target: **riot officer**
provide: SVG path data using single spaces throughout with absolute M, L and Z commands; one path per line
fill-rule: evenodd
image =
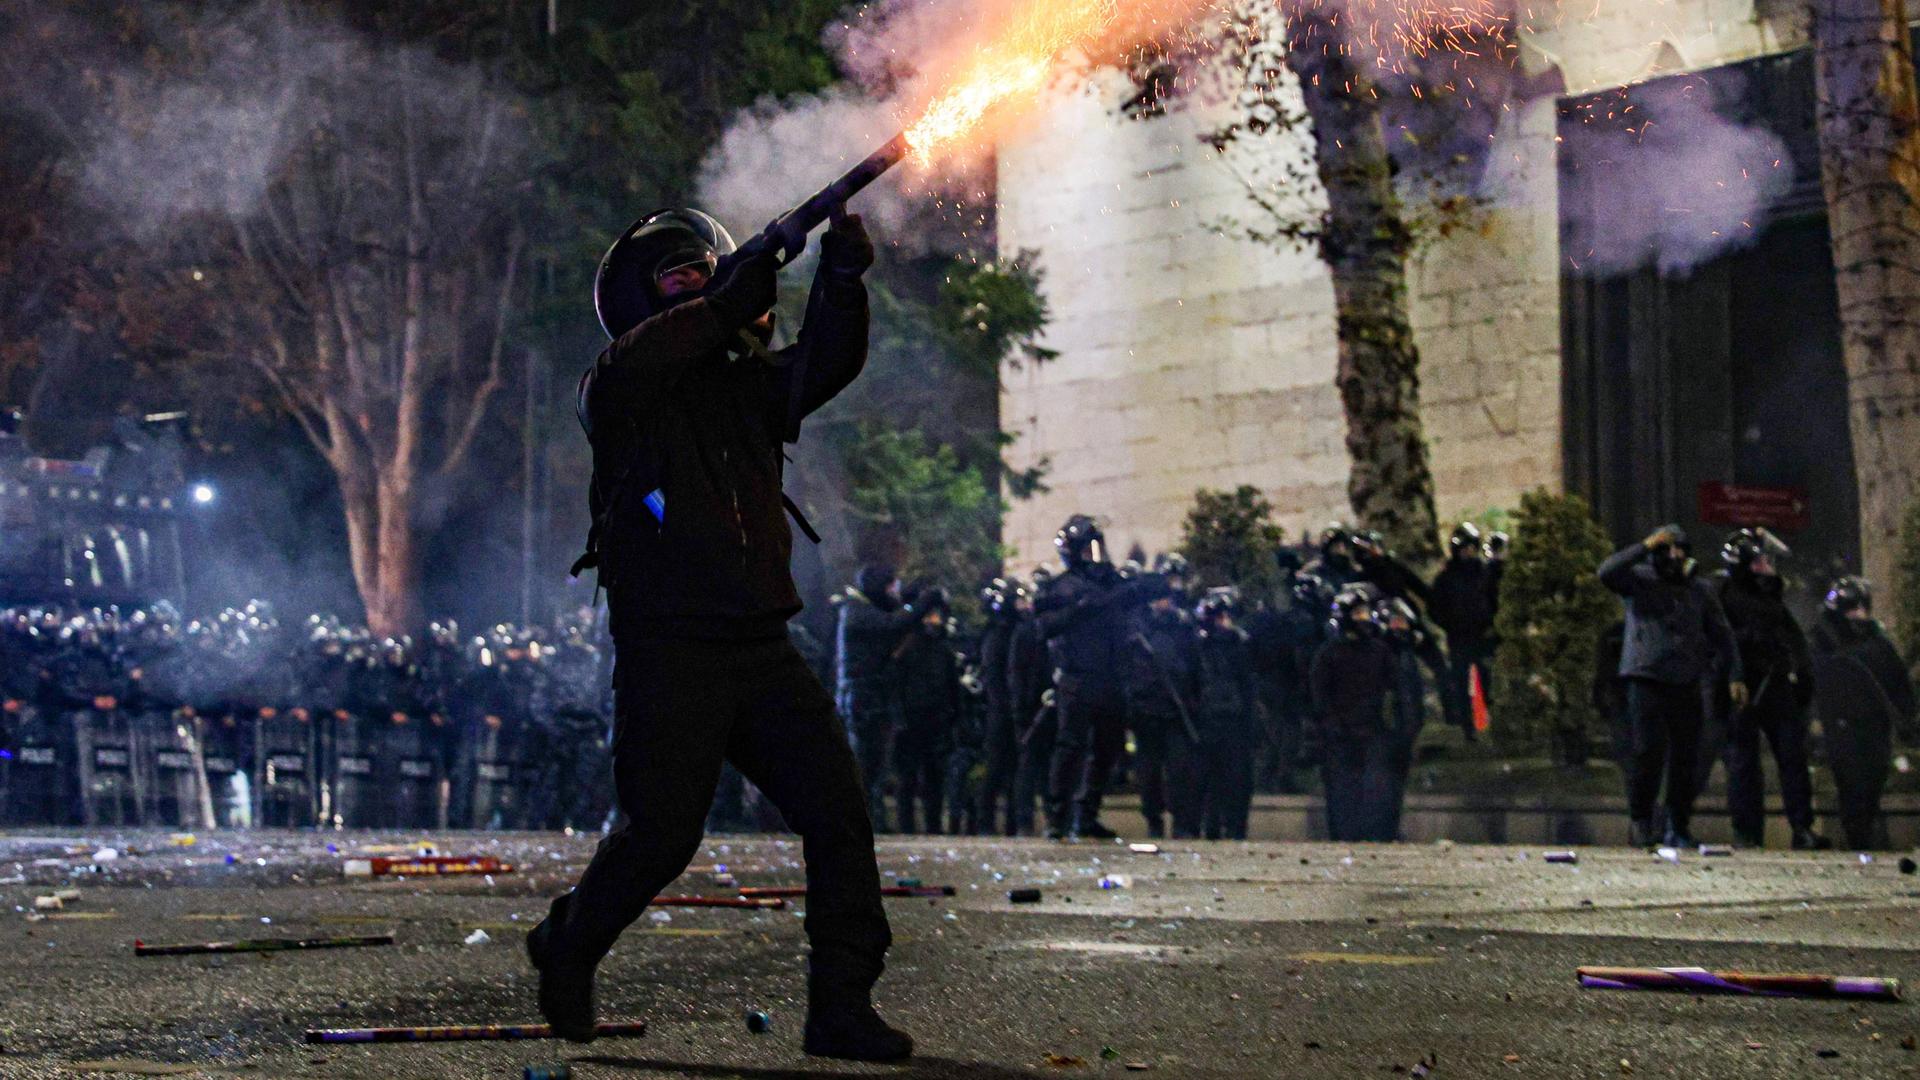
M 1431 594 L 1427 585 L 1414 570 L 1390 551 L 1382 534 L 1375 529 L 1351 533 L 1351 539 L 1356 561 L 1360 569 L 1359 579 L 1372 584 L 1383 596 L 1416 602 L 1422 610 L 1431 602 Z
M 915 618 L 914 629 L 899 640 L 889 657 L 900 705 L 892 752 L 899 826 L 901 832 L 937 834 L 943 831 L 944 788 L 949 754 L 953 750 L 961 709 L 960 667 L 957 663 L 947 593 L 940 587 L 917 589 L 911 607 Z
M 1678 525 L 1668 525 L 1609 557 L 1599 568 L 1599 580 L 1626 601 L 1626 630 L 1619 672 L 1626 681 L 1633 761 L 1629 779 L 1630 844 L 1644 847 L 1654 842 L 1653 813 L 1664 771 L 1668 820 L 1662 843 L 1675 847 L 1694 847 L 1689 828 L 1697 781 L 1696 764 L 1702 728 L 1704 695 L 1724 679 L 1732 708 L 1745 709 L 1749 699 L 1740 654 L 1712 583 L 1696 577 L 1688 537 Z
M 1014 835 L 1012 798 L 1018 751 L 1017 727 L 1008 676 L 1012 645 L 1021 623 L 1030 617 L 1031 599 L 1024 584 L 1014 577 L 996 577 L 981 589 L 980 602 L 987 619 L 978 643 L 978 670 L 984 705 L 985 772 L 982 790 L 982 818 L 986 833 L 1002 829 L 1006 835 Z
M 1103 532 L 1091 517 L 1076 513 L 1059 530 L 1054 541 L 1065 568 L 1036 600 L 1036 616 L 1045 634 L 1053 667 L 1058 717 L 1056 740 L 1049 775 L 1049 836 L 1109 839 L 1118 835 L 1098 820 L 1105 788 L 1125 745 L 1124 659 L 1130 608 L 1168 590 L 1164 578 L 1150 573 L 1125 581 L 1108 559 Z
M 870 815 L 877 828 L 886 830 L 885 790 L 890 771 L 889 752 L 899 721 L 899 693 L 890 664 L 894 652 L 913 631 L 918 614 L 901 603 L 898 575 L 890 565 L 870 564 L 859 569 L 853 584 L 836 599 L 835 678 L 837 706 L 849 732 L 859 765 Z
M 1375 608 L 1374 620 L 1393 653 L 1394 684 L 1393 705 L 1388 715 L 1389 723 L 1382 735 L 1377 767 L 1369 769 L 1364 796 L 1367 839 L 1382 842 L 1398 841 L 1406 786 L 1419 734 L 1424 724 L 1426 682 L 1422 672 L 1423 665 L 1438 668 L 1430 646 L 1431 638 L 1416 611 L 1402 598 L 1384 598 Z
M 1179 838 L 1197 838 L 1201 831 L 1201 733 L 1196 712 L 1200 705 L 1198 638 L 1194 623 L 1173 592 L 1153 599 L 1139 615 L 1131 637 L 1126 681 L 1127 711 L 1135 742 L 1135 770 L 1148 837 L 1166 836 L 1168 810 L 1172 816 L 1172 835 Z
M 1033 616 L 1030 599 L 1022 604 L 1022 615 L 1009 641 L 1006 681 L 1016 743 L 1012 800 L 1008 823 L 1009 835 L 1028 836 L 1036 833 L 1036 802 L 1044 800 L 1058 724 L 1053 702 L 1050 659 L 1044 633 L 1038 619 Z M 1032 577 L 1034 593 L 1042 592 L 1052 577 L 1046 567 L 1038 567 Z
M 1194 610 L 1198 632 L 1199 694 L 1196 722 L 1200 734 L 1202 829 L 1206 839 L 1246 840 L 1252 796 L 1260 707 L 1246 634 L 1234 624 L 1234 609 L 1239 599 L 1232 589 L 1212 589 Z
M 1447 664 L 1441 696 L 1446 721 L 1458 727 L 1470 742 L 1476 736 L 1471 688 L 1476 675 L 1484 698 L 1492 686 L 1490 665 L 1496 644 L 1493 628 L 1498 609 L 1498 592 L 1505 559 L 1490 557 L 1490 548 L 1477 526 L 1470 522 L 1460 522 L 1448 539 L 1449 560 L 1433 581 L 1428 612 L 1433 622 L 1445 633 Z
M 1363 574 L 1356 552 L 1354 531 L 1343 523 L 1335 522 L 1323 527 L 1316 540 L 1317 558 L 1306 568 L 1307 572 L 1323 581 L 1332 592 L 1336 593 L 1350 583 L 1362 580 Z
M 1299 792 L 1297 771 L 1302 764 L 1317 759 L 1317 752 L 1305 744 L 1313 710 L 1309 673 L 1314 656 L 1327 635 L 1327 612 L 1333 595 L 1322 580 L 1300 568 L 1297 553 L 1283 547 L 1284 591 L 1249 619 L 1246 629 L 1274 749 L 1274 781 L 1281 792 Z
M 1791 845 L 1798 850 L 1820 850 L 1832 845 L 1814 832 L 1807 748 L 1807 711 L 1814 694 L 1812 660 L 1804 633 L 1783 599 L 1784 583 L 1775 561 L 1788 555 L 1786 547 L 1764 529 L 1741 529 L 1728 536 L 1720 551 L 1725 570 L 1719 586 L 1719 599 L 1733 632 L 1752 693 L 1745 709 L 1733 709 L 1721 695 L 1714 696 L 1725 737 L 1728 802 L 1735 836 L 1743 845 L 1760 847 L 1764 839 L 1764 777 L 1760 755 L 1760 738 L 1764 735 L 1779 770 L 1783 808 L 1791 830 Z
M 1843 833 L 1849 848 L 1882 850 L 1890 845 L 1880 801 L 1890 772 L 1892 739 L 1895 729 L 1911 722 L 1916 714 L 1916 695 L 1908 668 L 1872 612 L 1873 592 L 1865 580 L 1850 576 L 1835 580 L 1827 591 L 1820 616 L 1811 631 L 1816 706 L 1837 791 Z
M 1368 839 L 1366 797 L 1369 786 L 1377 788 L 1386 763 L 1386 734 L 1393 721 L 1394 694 L 1400 678 L 1392 648 L 1382 638 L 1374 611 L 1382 596 L 1371 584 L 1356 582 L 1340 589 L 1331 603 L 1330 637 L 1315 656 L 1310 675 L 1317 709 L 1329 838 L 1336 841 L 1358 841 Z
M 769 798 L 803 839 L 808 870 L 809 987 L 803 1046 L 809 1054 L 865 1061 L 909 1057 L 913 1040 L 882 1022 L 870 1001 L 891 937 L 880 893 L 866 793 L 835 705 L 785 631 L 802 604 L 792 578 L 789 514 L 811 532 L 781 488 L 785 443 L 797 441 L 803 420 L 849 385 L 865 364 L 870 319 L 863 277 L 875 250 L 859 220 L 838 210 L 823 240 L 804 323 L 793 346 L 769 352 L 779 266 L 804 246 L 804 237 L 783 236 L 738 252 L 720 223 L 694 210 L 668 210 L 644 216 L 609 249 L 596 280 L 596 306 L 612 341 L 581 382 L 581 414 L 594 455 L 593 528 L 581 567 L 595 564 L 608 594 L 616 657 L 615 788 L 627 820 L 608 834 L 573 892 L 556 900 L 548 917 L 528 938 L 529 954 L 540 974 L 540 1008 L 558 1034 L 581 1041 L 594 1037 L 593 972 L 613 943 L 696 854 L 722 763 L 730 761 Z

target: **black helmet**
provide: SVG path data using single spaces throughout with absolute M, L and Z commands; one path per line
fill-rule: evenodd
M 1238 611 L 1240 599 L 1237 588 L 1229 586 L 1209 589 L 1194 608 L 1195 617 L 1204 623 L 1220 615 L 1230 615 Z
M 1274 556 L 1276 567 L 1284 577 L 1290 577 L 1303 568 L 1304 562 L 1299 549 L 1289 545 L 1282 544 L 1274 549 Z
M 1382 593 L 1369 583 L 1355 583 L 1342 588 L 1332 599 L 1330 626 L 1334 633 L 1342 635 L 1371 634 L 1376 628 L 1373 618 L 1375 605 L 1380 601 Z
M 1870 613 L 1872 609 L 1872 589 L 1869 583 L 1858 576 L 1848 575 L 1837 579 L 1830 585 L 1824 600 L 1825 609 L 1841 616 L 1855 610 L 1864 610 Z
M 980 599 L 983 608 L 997 617 L 1011 615 L 1016 609 L 1018 599 L 1027 593 L 1026 587 L 1016 578 L 996 577 L 981 588 Z
M 1468 552 L 1483 554 L 1485 549 L 1483 537 L 1479 528 L 1473 522 L 1461 522 L 1454 529 L 1448 541 L 1449 553 L 1456 557 Z
M 1103 563 L 1107 561 L 1104 545 L 1104 535 L 1094 518 L 1083 514 L 1075 514 L 1069 518 L 1056 534 L 1055 543 L 1064 563 L 1070 567 L 1087 563 Z
M 1753 561 L 1763 556 L 1776 560 L 1790 556 L 1790 549 L 1769 531 L 1763 528 L 1743 528 L 1728 535 L 1721 550 L 1722 561 L 1730 570 L 1745 571 Z
M 1152 572 L 1165 577 L 1185 579 L 1191 576 L 1190 564 L 1184 556 L 1176 552 L 1156 554 L 1152 562 Z
M 1325 580 L 1317 575 L 1309 573 L 1299 573 L 1293 577 L 1290 587 L 1291 594 L 1295 603 L 1314 609 L 1324 608 L 1330 601 L 1331 595 Z
M 882 564 L 867 564 L 858 570 L 855 577 L 854 587 L 870 601 L 880 605 L 889 601 L 888 592 L 897 580 L 897 572 L 893 567 Z
M 1419 642 L 1421 631 L 1421 623 L 1419 615 L 1407 601 L 1398 597 L 1383 598 L 1375 607 L 1374 619 L 1381 630 L 1396 641 L 1407 643 Z M 1395 626 L 1396 621 L 1403 625 Z
M 718 221 L 703 212 L 688 208 L 658 210 L 641 217 L 610 246 L 600 263 L 594 285 L 594 302 L 601 325 L 610 338 L 617 338 L 641 322 L 675 305 L 659 295 L 655 282 L 660 274 L 675 268 L 704 261 L 710 270 L 720 257 L 736 250 L 734 239 Z
M 1351 530 L 1342 522 L 1333 522 L 1323 527 L 1316 540 L 1316 544 L 1323 558 L 1327 557 L 1331 548 L 1337 544 L 1351 544 Z

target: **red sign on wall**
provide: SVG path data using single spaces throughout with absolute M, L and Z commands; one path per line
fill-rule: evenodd
M 1746 527 L 1763 527 L 1776 530 L 1802 530 L 1811 524 L 1806 489 L 1799 487 L 1744 485 L 1709 480 L 1698 485 L 1698 508 L 1700 520 L 1710 524 Z

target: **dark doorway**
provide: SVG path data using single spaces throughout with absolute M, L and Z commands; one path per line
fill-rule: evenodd
M 1590 135 L 1595 122 L 1633 124 L 1631 105 L 1718 87 L 1716 110 L 1732 122 L 1771 130 L 1791 158 L 1793 182 L 1779 190 L 1754 223 L 1760 227 L 1746 244 L 1681 270 L 1645 265 L 1599 271 L 1579 264 L 1595 228 L 1605 228 L 1619 202 L 1620 174 L 1603 162 L 1560 161 L 1564 473 L 1567 490 L 1586 496 L 1612 538 L 1624 545 L 1662 522 L 1678 521 L 1696 535 L 1696 554 L 1710 559 L 1730 524 L 1702 521 L 1701 486 L 1710 483 L 1805 491 L 1805 527 L 1777 530 L 1795 549 L 1796 576 L 1813 585 L 1839 566 L 1858 566 L 1857 506 L 1835 293 L 1813 127 L 1811 67 L 1804 54 L 1789 54 L 1561 102 L 1562 137 Z

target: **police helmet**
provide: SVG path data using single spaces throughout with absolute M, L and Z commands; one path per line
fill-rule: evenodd
M 600 262 L 594 285 L 594 303 L 601 325 L 610 338 L 617 338 L 642 322 L 674 306 L 682 298 L 668 299 L 661 295 L 655 282 L 667 271 L 703 262 L 711 274 L 720 257 L 733 252 L 737 247 L 729 231 L 710 215 L 690 207 L 656 210 L 638 219 L 610 246 Z

